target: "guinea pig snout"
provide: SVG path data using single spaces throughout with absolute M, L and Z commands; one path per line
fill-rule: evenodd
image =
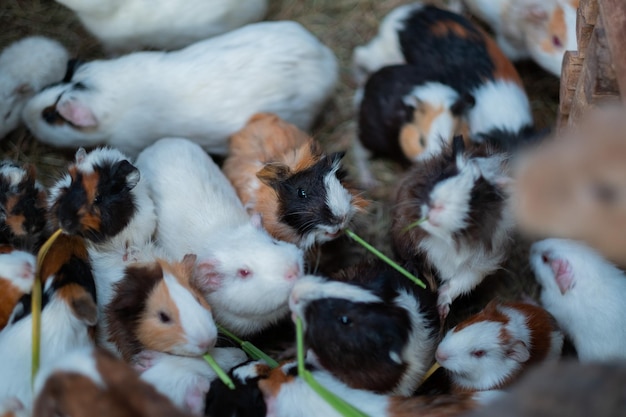
M 442 364 L 450 358 L 449 354 L 441 349 L 437 349 L 435 356 L 436 359 L 439 364 Z
M 288 281 L 294 281 L 301 276 L 301 269 L 299 264 L 295 264 L 290 268 L 287 271 L 285 275 L 285 279 Z

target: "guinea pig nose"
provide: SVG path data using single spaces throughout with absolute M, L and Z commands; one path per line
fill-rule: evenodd
M 28 263 L 25 263 L 23 267 L 23 273 L 22 277 L 25 279 L 29 279 L 33 277 L 34 275 L 34 268 L 32 264 Z
M 291 281 L 293 281 L 299 277 L 301 273 L 300 268 L 301 267 L 297 264 L 293 266 L 287 271 L 287 272 L 285 276 L 286 280 Z
M 211 339 L 209 340 L 205 340 L 198 344 L 199 349 L 203 352 L 203 353 L 208 351 L 210 349 L 215 345 L 215 339 Z
M 447 355 L 439 350 L 437 350 L 435 355 L 437 362 L 441 363 L 440 364 L 448 359 L 449 359 L 449 355 Z

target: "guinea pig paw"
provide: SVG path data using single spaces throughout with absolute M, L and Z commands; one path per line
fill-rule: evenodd
M 209 390 L 210 386 L 210 381 L 206 378 L 197 376 L 199 377 L 194 378 L 195 380 L 193 384 L 191 384 L 189 389 L 185 395 L 185 406 L 188 411 L 195 415 L 202 415 L 204 411 L 205 405 L 205 397 Z
M 133 369 L 135 369 L 138 373 L 142 373 L 153 367 L 159 360 L 161 358 L 167 354 L 161 352 L 150 350 L 144 350 L 139 353 L 133 357 L 132 362 Z
M 450 307 L 452 302 L 452 299 L 450 295 L 450 289 L 449 285 L 445 285 L 439 288 L 439 293 L 437 303 L 437 307 L 440 317 L 442 320 L 446 318 L 450 311 Z

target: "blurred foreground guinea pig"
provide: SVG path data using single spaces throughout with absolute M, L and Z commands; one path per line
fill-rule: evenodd
M 520 157 L 514 173 L 515 179 L 512 196 L 512 205 L 520 230 L 529 236 L 543 238 L 553 237 L 580 240 L 584 241 L 610 260 L 621 266 L 626 266 L 626 206 L 626 109 L 622 107 L 604 107 L 592 111 L 574 128 L 570 128 L 556 135 L 554 139 Z
M 559 239 L 547 239 L 531 245 L 530 262 L 537 280 L 541 285 L 541 303 L 545 309 L 553 315 L 563 330 L 571 339 L 576 349 L 580 362 L 594 362 L 618 360 L 626 361 L 626 305 L 623 300 L 626 295 L 626 274 L 583 243 L 574 241 Z
M 553 317 L 541 307 L 524 303 L 500 303 L 492 300 L 482 311 L 458 324 L 448 332 L 439 345 L 436 352 L 436 358 L 440 365 L 447 370 L 456 389 L 462 391 L 478 391 L 500 389 L 510 386 L 521 374 L 532 366 L 547 360 L 555 360 L 559 358 L 563 344 L 563 335 Z
M 4 328 L 13 314 L 20 314 L 20 312 L 14 312 L 14 310 L 24 295 L 32 293 L 31 292 L 35 277 L 36 259 L 34 255 L 30 253 L 18 250 L 8 245 L 0 245 L 0 331 Z
M 256 23 L 214 38 L 201 41 L 175 52 L 137 52 L 115 59 L 94 61 L 80 65 L 66 82 L 45 89 L 29 101 L 24 110 L 23 117 L 31 132 L 40 140 L 48 144 L 61 147 L 93 146 L 104 143 L 115 147 L 132 157 L 158 139 L 169 136 L 184 136 L 198 143 L 208 152 L 225 155 L 228 149 L 227 138 L 241 128 L 254 113 L 261 111 L 274 112 L 287 121 L 307 130 L 333 91 L 338 78 L 338 66 L 334 53 L 297 22 L 281 21 Z
M 244 127 L 230 138 L 230 151 L 223 168 L 225 174 L 234 186 L 242 202 L 249 212 L 260 214 L 263 226 L 274 238 L 293 243 L 305 250 L 316 244 L 320 244 L 336 238 L 347 226 L 356 212 L 363 210 L 367 203 L 345 180 L 346 173 L 341 166 L 342 153 L 325 154 L 317 141 L 286 121 L 273 114 L 260 113 L 253 116 Z
M 353 388 L 407 396 L 412 394 L 433 362 L 439 329 L 439 321 L 435 305 L 436 294 L 427 289 L 422 289 L 394 269 L 380 261 L 373 264 L 364 263 L 343 270 L 331 277 L 305 276 L 296 283 L 289 299 L 291 312 L 303 320 L 306 344 L 319 364 L 344 383 Z
M 100 40 L 109 51 L 129 51 L 149 48 L 158 49 L 172 49 L 184 47 L 191 43 L 230 31 L 246 24 L 262 19 L 267 9 L 267 0 L 188 0 L 183 3 L 169 0 L 162 0 L 147 2 L 139 0 L 58 0 L 56 1 L 74 11 L 81 22 L 94 36 Z
M 196 273 L 198 283 L 211 307 L 216 321 L 240 336 L 256 333 L 275 323 L 288 314 L 288 297 L 295 281 L 303 274 L 303 252 L 293 244 L 275 240 L 262 228 L 259 215 L 249 216 L 231 184 L 216 164 L 197 144 L 185 139 L 168 138 L 160 140 L 142 152 L 135 163 L 146 180 L 155 205 L 158 220 L 156 238 L 158 244 L 173 257 L 180 259 L 188 253 L 197 254 Z

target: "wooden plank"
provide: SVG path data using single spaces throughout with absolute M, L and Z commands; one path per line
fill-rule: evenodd
M 596 20 L 599 12 L 598 0 L 580 0 L 579 5 L 579 10 L 581 14 L 585 21 L 585 24 L 593 26 L 596 24 Z
M 569 114 L 578 81 L 584 61 L 579 52 L 573 51 L 566 51 L 564 56 L 560 87 L 559 110 L 561 114 Z
M 615 74 L 617 86 L 624 97 L 626 94 L 626 48 L 624 48 L 624 43 L 626 39 L 626 2 L 623 0 L 600 0 L 599 4 L 606 33 L 607 44 L 610 52 L 612 63 L 612 67 Z

